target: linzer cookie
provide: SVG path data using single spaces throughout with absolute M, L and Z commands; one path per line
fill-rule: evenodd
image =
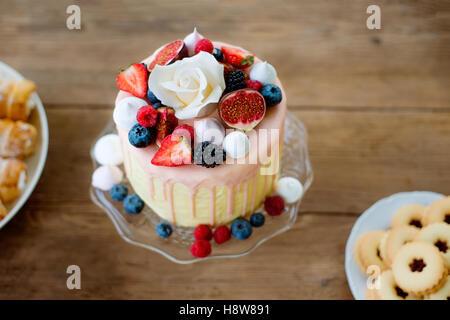
M 385 270 L 381 275 L 379 281 L 379 288 L 374 290 L 371 296 L 369 294 L 369 298 L 376 300 L 418 300 L 419 298 L 401 289 L 397 283 L 394 277 L 392 270 Z
M 425 299 L 430 300 L 450 300 L 450 276 L 447 276 L 447 278 L 445 284 L 437 291 L 426 296 Z
M 358 262 L 359 258 L 359 267 L 365 274 L 368 267 L 374 265 L 379 266 L 381 270 L 384 270 L 386 266 L 382 259 L 380 255 L 380 243 L 386 231 L 379 230 L 377 231 L 371 231 L 364 234 L 357 240 L 357 244 L 355 247 L 355 256 Z
M 391 224 L 392 229 L 403 226 L 413 226 L 418 228 L 422 228 L 422 222 L 424 214 L 426 207 L 422 205 L 416 204 L 411 204 L 402 207 L 395 212 Z
M 432 204 L 426 209 L 423 221 L 425 225 L 434 223 L 443 222 L 450 224 L 450 196 L 448 196 L 439 200 L 438 200 Z
M 398 251 L 393 261 L 392 266 L 393 274 L 398 285 L 403 291 L 419 296 L 423 296 L 439 290 L 445 283 L 447 275 L 447 268 L 444 259 L 437 248 L 433 245 L 427 242 L 421 241 L 416 241 L 403 245 Z
M 395 229 L 390 230 L 387 236 L 385 245 L 386 247 L 386 261 L 385 261 L 387 265 L 391 265 L 392 262 L 398 250 L 405 244 L 412 241 L 417 236 L 418 230 L 417 228 L 409 226 L 403 226 Z
M 446 262 L 448 268 L 450 268 L 450 225 L 442 222 L 441 223 L 437 223 L 429 225 L 422 229 L 417 235 L 415 240 L 425 241 L 435 245 L 443 256 Z

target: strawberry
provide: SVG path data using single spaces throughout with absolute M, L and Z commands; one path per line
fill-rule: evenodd
M 194 142 L 194 129 L 192 126 L 185 124 L 183 124 L 178 126 L 174 129 L 173 133 L 175 133 L 179 135 L 183 135 L 188 138 L 190 139 L 190 140 L 192 146 Z
M 139 98 L 144 98 L 147 93 L 147 89 L 148 73 L 146 68 L 143 64 L 139 63 L 135 63 L 126 69 L 121 71 L 117 77 L 116 82 L 117 86 L 120 90 L 128 92 L 135 96 Z
M 225 57 L 225 61 L 229 64 L 235 67 L 240 69 L 244 69 L 253 65 L 254 61 L 254 55 L 237 48 L 222 46 L 222 51 Z
M 190 143 L 185 136 L 175 134 L 171 134 L 164 138 L 159 149 L 155 154 L 151 162 L 154 166 L 161 166 L 174 167 L 193 163 L 192 162 L 192 152 Z

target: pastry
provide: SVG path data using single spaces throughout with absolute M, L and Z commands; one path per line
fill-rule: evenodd
M 0 120 L 0 157 L 8 158 L 13 157 L 23 158 L 29 155 L 34 151 L 36 144 L 37 132 L 35 127 L 28 123 L 20 121 L 13 121 L 5 119 Z
M 416 236 L 416 240 L 429 242 L 437 247 L 443 256 L 446 262 L 448 268 L 450 268 L 450 225 L 443 222 L 428 225 L 421 230 Z
M 386 270 L 380 275 L 379 282 L 379 288 L 371 290 L 373 294 L 368 297 L 377 300 L 418 300 L 419 298 L 402 290 L 398 285 L 395 280 L 392 270 Z
M 0 118 L 6 118 L 12 120 L 17 120 L 26 121 L 28 118 L 33 105 L 29 99 L 31 94 L 36 90 L 36 86 L 33 82 L 29 80 L 24 79 L 17 81 L 13 81 L 6 84 L 2 83 L 0 87 Z
M 450 300 L 450 276 L 447 276 L 447 278 L 445 284 L 437 291 L 426 296 L 425 299 L 428 300 Z
M 450 196 L 446 197 L 436 201 L 427 208 L 425 212 L 424 219 L 424 225 L 440 222 L 444 222 L 450 225 Z
M 418 228 L 407 225 L 390 230 L 388 235 L 386 239 L 386 259 L 385 263 L 390 266 L 398 250 L 405 244 L 414 240 L 418 232 Z
M 447 275 L 447 268 L 443 257 L 435 246 L 427 242 L 421 241 L 416 241 L 406 244 L 400 248 L 394 258 L 392 265 L 392 269 L 394 277 L 399 287 L 406 292 L 418 296 L 423 296 L 437 291 L 444 285 Z
M 0 158 L 0 198 L 4 203 L 8 203 L 14 200 L 19 197 L 24 188 L 27 181 L 27 168 L 24 162 L 20 160 L 14 159 L 4 159 Z
M 387 231 L 370 231 L 364 234 L 357 240 L 357 244 L 355 246 L 355 253 L 356 261 L 359 261 L 358 265 L 363 273 L 366 274 L 367 267 L 375 265 L 378 266 L 383 271 L 386 267 L 386 266 L 380 255 L 380 242 Z
M 392 229 L 402 226 L 414 226 L 418 228 L 422 228 L 422 222 L 424 214 L 426 207 L 422 205 L 416 204 L 411 204 L 402 207 L 395 212 L 391 224 Z

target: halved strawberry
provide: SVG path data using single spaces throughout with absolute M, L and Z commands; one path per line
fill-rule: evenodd
M 222 51 L 225 57 L 225 61 L 231 65 L 235 67 L 240 69 L 244 69 L 253 65 L 254 61 L 254 55 L 252 54 L 237 48 L 225 46 L 222 46 Z
M 117 77 L 116 81 L 117 85 L 120 90 L 128 92 L 135 96 L 139 98 L 143 98 L 146 96 L 147 90 L 148 73 L 146 68 L 143 64 L 139 63 L 135 63 L 130 66 L 126 69 L 121 71 Z
M 156 153 L 151 161 L 152 164 L 158 166 L 165 166 L 172 167 L 184 165 L 192 163 L 192 153 L 190 141 L 186 137 L 179 135 L 173 133 L 164 138 L 159 149 Z

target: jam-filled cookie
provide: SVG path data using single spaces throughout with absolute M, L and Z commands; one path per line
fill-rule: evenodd
M 421 241 L 417 241 L 408 243 L 401 247 L 396 254 L 392 264 L 392 269 L 394 277 L 399 287 L 406 292 L 418 296 L 423 296 L 437 291 L 444 285 L 447 275 L 447 268 L 443 257 L 435 246 L 427 242 Z
M 447 278 L 445 284 L 437 291 L 425 297 L 425 299 L 430 300 L 450 300 L 450 276 L 447 276 Z
M 379 284 L 379 288 L 375 290 L 370 290 L 373 291 L 372 296 L 377 300 L 418 300 L 418 297 L 406 292 L 400 288 L 395 280 L 392 270 L 386 270 L 380 275 Z
M 406 205 L 402 207 L 395 212 L 391 224 L 391 228 L 395 228 L 403 226 L 413 226 L 418 228 L 422 228 L 422 222 L 426 208 L 425 206 L 418 204 L 409 204 L 411 205 Z
M 416 240 L 420 240 L 428 242 L 435 245 L 439 250 L 443 256 L 446 262 L 448 268 L 450 268 L 450 224 L 442 223 L 437 223 L 429 225 L 423 228 L 417 235 Z
M 390 230 L 386 239 L 386 252 L 385 263 L 389 266 L 391 265 L 394 258 L 399 249 L 405 244 L 414 240 L 418 233 L 418 229 L 416 227 L 408 226 L 402 226 L 397 228 Z
M 425 211 L 424 219 L 423 220 L 423 224 L 426 225 L 440 222 L 444 222 L 450 225 L 450 196 L 446 197 L 436 201 L 428 207 Z
M 384 263 L 385 263 L 386 267 L 390 267 L 390 263 L 388 263 L 387 256 L 387 244 L 386 246 L 388 235 L 389 237 L 390 230 L 383 235 L 383 236 L 380 241 L 379 250 L 380 248 L 380 256 Z
M 385 269 L 386 267 L 380 255 L 380 242 L 386 231 L 378 230 L 376 231 L 370 231 L 360 236 L 355 246 L 355 250 L 354 255 L 358 265 L 364 274 L 366 271 L 369 266 L 375 265 L 379 266 L 381 270 Z

